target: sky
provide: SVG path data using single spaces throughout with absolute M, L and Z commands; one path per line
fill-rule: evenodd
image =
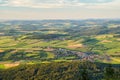
M 120 0 L 0 0 L 0 19 L 20 20 L 33 20 L 50 19 L 79 19 L 100 18 L 120 18 Z

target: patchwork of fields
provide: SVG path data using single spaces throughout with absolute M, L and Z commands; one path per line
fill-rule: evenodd
M 120 64 L 120 20 L 93 20 L 71 21 L 67 20 L 59 21 L 60 20 L 53 21 L 55 20 L 51 21 L 47 20 L 49 21 L 9 21 L 1 22 L 0 25 L 0 68 L 4 68 L 8 66 L 16 66 L 20 64 L 24 64 L 28 63 L 29 64 L 49 62 L 60 61 L 69 61 L 78 60 L 82 61 L 86 60 L 94 62 L 99 62 L 116 64 Z M 94 24 L 91 23 L 95 22 L 94 23 Z M 32 25 L 35 24 L 37 25 Z

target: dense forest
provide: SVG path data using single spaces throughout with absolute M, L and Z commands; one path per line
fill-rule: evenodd
M 70 62 L 50 63 L 37 64 L 29 65 L 21 64 L 20 66 L 11 68 L 9 69 L 4 70 L 0 70 L 0 80 L 119 80 L 120 78 L 120 65 L 105 64 L 101 63 L 95 63 L 89 62 L 85 61 L 87 62 L 73 61 L 75 62 Z

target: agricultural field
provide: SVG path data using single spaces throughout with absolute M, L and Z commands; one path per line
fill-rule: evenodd
M 93 62 L 99 62 L 116 64 L 120 64 L 120 20 L 106 20 L 102 19 L 104 20 L 80 20 L 76 21 L 72 20 L 58 20 L 54 21 L 54 20 L 33 21 L 8 21 L 0 22 L 0 68 L 4 68 L 7 63 L 5 64 L 2 62 L 8 62 L 8 66 L 10 63 L 14 66 L 13 64 L 17 65 L 19 65 L 15 63 L 17 62 L 20 64 L 27 64 L 25 63 L 31 64 L 38 63 L 62 61 L 75 61 L 73 60 L 83 61 L 85 60 Z
M 107 20 L 103 19 L 101 20 L 52 20 L 30 21 L 21 21 L 17 20 L 13 21 L 6 21 L 0 22 L 0 80 L 119 80 L 120 78 L 119 73 L 120 75 L 120 20 Z

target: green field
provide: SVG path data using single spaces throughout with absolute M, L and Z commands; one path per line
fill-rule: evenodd
M 3 64 L 0 64 L 0 69 L 4 69 L 5 68 Z
M 119 73 L 120 75 L 120 20 L 108 20 L 105 19 L 101 20 L 57 20 L 25 21 L 6 21 L 0 22 L 0 80 L 119 80 L 120 78 Z M 8 22 L 11 25 L 7 25 Z
M 1 21 L 0 33 L 4 35 L 0 35 L 0 61 L 2 62 L 7 61 L 24 63 L 31 62 L 41 62 L 62 61 L 86 60 L 94 62 L 98 61 L 99 62 L 107 63 L 120 64 L 120 37 L 120 32 L 119 34 L 120 29 L 119 24 L 120 24 L 118 19 L 118 21 L 111 20 L 111 21 L 102 20 L 104 21 L 95 20 L 91 21 L 92 20 L 83 20 L 81 23 L 78 19 L 78 21 L 71 21 L 67 20 L 63 21 L 57 21 L 56 19 L 56 22 L 52 21 L 38 21 L 41 23 L 36 22 L 32 22 L 18 21 L 16 23 L 12 24 L 12 22 L 8 21 L 12 25 L 8 26 L 5 24 L 8 22 L 4 22 L 4 27 L 2 24 L 3 24 Z M 94 22 L 94 25 L 89 23 Z M 38 24 L 36 25 L 31 25 L 33 24 Z

